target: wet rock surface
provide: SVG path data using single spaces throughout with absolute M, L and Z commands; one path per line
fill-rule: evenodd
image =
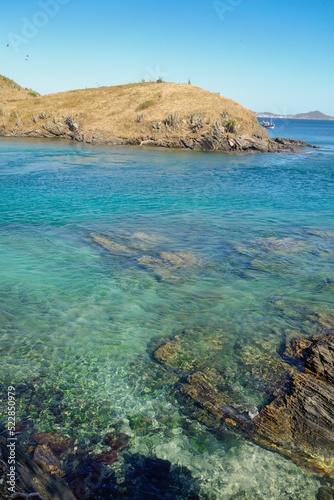
M 309 144 L 303 140 L 287 139 L 279 137 L 276 138 L 271 140 L 273 144 L 274 143 L 275 143 L 284 147 L 288 146 L 289 147 L 293 146 L 294 147 L 302 147 L 315 148 L 319 149 L 319 146 Z
M 16 486 L 15 491 L 26 495 L 36 493 L 36 499 L 38 498 L 37 494 L 45 500 L 74 500 L 76 498 L 64 480 L 57 476 L 52 476 L 43 470 L 33 461 L 16 448 Z M 8 488 L 8 455 L 7 440 L 0 436 L 0 464 L 2 464 L 2 473 L 3 480 L 0 485 L 1 500 L 6 500 L 11 498 L 12 493 Z M 27 498 L 33 498 L 31 495 Z
M 305 342 L 297 349 L 297 356 L 306 356 L 305 367 L 305 372 L 294 374 L 291 379 L 285 394 L 278 397 L 265 407 L 254 420 L 249 430 L 252 437 L 262 445 L 275 449 L 293 459 L 296 463 L 318 471 L 323 471 L 331 475 L 334 474 L 333 460 L 334 452 L 334 390 L 332 377 L 334 360 L 333 353 L 334 334 L 311 343 Z
M 39 432 L 31 435 L 31 440 L 39 445 L 43 445 L 48 447 L 56 457 L 60 455 L 70 448 L 73 443 L 73 440 L 59 433 L 53 432 Z
M 310 346 L 306 359 L 305 367 L 308 370 L 318 378 L 332 385 L 334 384 L 334 335 L 319 340 Z
M 190 337 L 185 334 L 177 335 L 153 351 L 153 358 L 168 369 L 177 373 L 179 378 L 174 387 L 174 393 L 182 408 L 198 420 L 217 432 L 223 432 L 227 428 L 239 431 L 259 444 L 287 456 L 303 467 L 330 476 L 334 476 L 333 458 L 334 454 L 334 335 L 333 330 L 334 322 L 331 314 L 315 313 L 299 309 L 295 306 L 292 310 L 296 314 L 303 317 L 306 325 L 312 325 L 317 334 L 310 338 L 296 338 L 286 342 L 286 348 L 278 358 L 268 356 L 266 362 L 257 355 L 256 343 L 248 347 L 245 352 L 240 351 L 240 375 L 256 384 L 264 381 L 271 401 L 260 411 L 250 411 L 246 405 L 243 406 L 229 386 L 228 377 L 223 371 L 212 368 L 212 357 L 206 353 L 201 360 L 192 359 Z
M 49 448 L 45 445 L 38 445 L 34 451 L 33 460 L 36 463 L 44 470 L 48 472 L 53 475 L 63 476 L 64 472 L 61 469 L 61 465 L 59 461 Z

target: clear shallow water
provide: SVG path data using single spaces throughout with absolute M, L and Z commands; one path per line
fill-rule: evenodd
M 279 349 L 285 338 L 294 338 L 306 324 L 289 306 L 325 312 L 333 311 L 333 288 L 328 285 L 333 277 L 334 246 L 333 185 L 333 123 L 313 124 L 312 139 L 309 124 L 294 121 L 292 130 L 274 134 L 300 138 L 325 147 L 296 155 L 234 155 L 96 147 L 56 142 L 0 140 L 0 270 L 0 324 L 2 367 L 1 380 L 5 386 L 32 382 L 37 389 L 33 397 L 27 393 L 17 401 L 20 417 L 31 417 L 37 430 L 56 430 L 75 437 L 80 442 L 87 442 L 96 434 L 103 435 L 116 425 L 133 438 L 128 452 L 170 460 L 174 466 L 187 466 L 200 489 L 202 498 L 273 498 L 314 499 L 320 484 L 318 479 L 284 458 L 261 448 L 230 432 L 218 437 L 193 419 L 170 397 L 171 383 L 162 367 L 152 361 L 149 345 L 153 340 L 167 338 L 185 328 L 199 329 L 211 338 L 218 332 L 224 347 L 215 361 L 217 368 L 224 371 L 237 401 L 248 411 L 260 409 L 268 398 L 268 391 L 257 379 L 252 384 L 239 366 L 253 359 L 260 368 L 268 356 L 279 364 Z M 167 274 L 141 263 L 139 258 L 157 258 L 162 252 L 190 252 L 198 264 L 172 270 Z M 290 238 L 300 246 L 292 252 L 273 252 L 262 248 L 260 238 Z M 114 242 L 132 249 L 133 253 L 116 252 L 112 254 L 93 244 L 91 233 L 105 236 Z M 202 356 L 203 340 L 192 347 L 196 359 Z M 51 409 L 61 391 L 61 415 Z M 133 424 L 139 419 L 149 420 L 146 430 Z M 113 467 L 117 470 L 123 464 L 122 452 Z

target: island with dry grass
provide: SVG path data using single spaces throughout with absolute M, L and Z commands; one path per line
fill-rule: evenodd
M 124 144 L 146 147 L 183 148 L 193 150 L 212 150 L 228 152 L 254 151 L 265 152 L 274 152 L 294 149 L 300 147 L 314 147 L 304 142 L 280 138 L 270 139 L 266 130 L 260 126 L 253 112 L 232 100 L 215 93 L 187 84 L 166 83 L 160 80 L 156 82 L 145 82 L 123 85 L 75 90 L 45 95 L 23 88 L 13 81 L 0 75 L 0 136 L 11 137 L 58 138 L 93 144 L 120 145 Z

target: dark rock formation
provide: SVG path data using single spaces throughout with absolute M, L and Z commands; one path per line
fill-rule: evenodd
M 203 134 L 200 139 L 199 142 L 201 149 L 207 150 L 228 151 L 232 148 L 229 145 L 227 136 L 223 129 L 212 127 L 209 131 Z
M 203 133 L 200 137 L 174 137 L 158 138 L 154 137 L 148 138 L 130 138 L 108 137 L 89 131 L 83 131 L 73 117 L 68 117 L 62 122 L 60 121 L 56 123 L 49 121 L 39 129 L 34 129 L 26 131 L 18 131 L 14 130 L 11 132 L 3 130 L 0 135 L 7 137 L 61 138 L 90 144 L 101 145 L 128 145 L 167 148 L 229 152 L 293 152 L 300 151 L 295 148 L 319 148 L 300 140 L 278 138 L 274 139 L 270 139 L 266 130 L 258 124 L 250 134 L 245 134 L 239 135 L 230 133 L 222 126 L 214 125 Z
M 109 450 L 98 454 L 94 455 L 93 460 L 99 462 L 106 464 L 110 464 L 109 465 L 113 463 L 117 460 L 117 452 L 114 450 Z
M 326 486 L 323 486 L 319 488 L 319 489 L 316 496 L 316 500 L 334 500 L 334 489 Z
M 57 476 L 51 476 L 49 473 L 45 472 L 33 461 L 16 449 L 16 461 L 15 465 L 16 473 L 16 483 L 15 492 L 27 495 L 34 493 L 36 494 L 35 499 L 41 498 L 45 500 L 75 500 L 76 498 L 71 491 L 63 479 Z M 0 496 L 1 500 L 6 500 L 12 497 L 12 492 L 8 488 L 9 484 L 8 479 L 8 458 L 9 454 L 6 439 L 0 436 L 0 459 L 2 479 L 0 482 Z M 35 498 L 32 496 L 28 496 L 29 500 Z
M 270 150 L 269 143 L 270 145 L 269 139 L 260 139 L 252 137 L 246 134 L 235 138 L 235 149 L 239 150 L 240 151 L 245 151 L 250 150 L 262 152 L 267 152 Z
M 286 394 L 275 399 L 271 404 L 267 405 L 253 421 L 250 431 L 252 438 L 261 444 L 277 450 L 293 459 L 296 463 L 315 470 L 324 471 L 330 475 L 334 474 L 333 460 L 334 452 L 334 388 L 333 383 L 334 355 L 334 333 L 324 338 L 317 339 L 309 345 L 308 342 L 302 342 L 296 353 L 301 357 L 303 350 L 306 354 L 305 372 L 293 375 Z
M 291 458 L 298 464 L 308 469 L 334 476 L 334 385 L 334 333 L 326 318 L 314 313 L 313 322 L 319 323 L 319 334 L 311 339 L 298 339 L 289 343 L 282 358 L 291 363 L 294 359 L 302 371 L 296 372 L 296 367 L 289 373 L 283 360 L 279 362 L 268 358 L 266 371 L 257 366 L 257 350 L 247 348 L 250 358 L 245 357 L 240 369 L 249 381 L 253 378 L 257 382 L 263 377 L 271 391 L 272 402 L 266 405 L 259 413 L 242 410 L 240 402 L 236 401 L 226 382 L 226 374 L 213 368 L 210 364 L 214 358 L 203 357 L 203 361 L 194 359 L 189 362 L 187 358 L 187 345 L 192 353 L 191 343 L 185 334 L 177 335 L 154 351 L 153 355 L 156 360 L 170 370 L 176 371 L 181 377 L 175 387 L 174 392 L 186 412 L 217 432 L 223 432 L 226 427 L 238 430 L 261 445 L 279 452 Z M 281 386 L 276 385 L 281 379 Z M 254 370 L 251 364 L 252 355 Z
M 252 428 L 253 438 L 262 444 L 267 445 L 294 459 L 298 463 L 305 465 L 309 463 L 310 467 L 332 473 L 334 472 L 331 463 L 334 452 L 334 389 L 332 385 L 318 379 L 315 373 L 303 373 L 292 376 L 288 394 L 275 399 L 272 403 L 266 406 L 254 420 Z
M 319 148 L 321 147 L 315 145 L 311 145 L 302 140 L 287 139 L 279 137 L 276 138 L 271 140 L 271 143 L 275 143 L 284 147 L 304 147 L 315 148 Z
M 334 384 L 334 335 L 320 340 L 314 343 L 310 349 L 307 356 L 305 365 L 307 370 L 316 375 L 316 377 L 325 381 L 332 385 Z
M 104 443 L 108 445 L 115 450 L 118 451 L 128 446 L 131 437 L 124 433 L 120 433 L 118 434 L 115 432 L 109 432 L 104 438 Z

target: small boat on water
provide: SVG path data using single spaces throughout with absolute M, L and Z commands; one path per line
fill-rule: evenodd
M 275 128 L 275 124 L 272 122 L 272 118 L 270 122 L 268 121 L 264 121 L 264 119 L 261 123 L 260 121 L 260 125 L 261 125 L 266 128 L 270 129 L 274 129 Z

